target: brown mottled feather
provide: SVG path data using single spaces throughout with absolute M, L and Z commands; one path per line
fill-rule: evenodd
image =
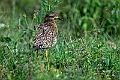
M 34 39 L 34 49 L 36 50 L 40 49 L 44 49 L 49 48 L 55 45 L 57 41 L 57 33 L 58 35 L 57 27 L 55 23 L 56 22 L 49 21 L 51 22 L 47 22 L 42 24 L 36 25 L 38 29 L 39 28 L 40 28 Z
M 34 26 L 35 31 L 37 27 L 38 29 L 39 27 L 39 30 L 36 34 L 34 40 L 34 49 L 35 51 L 40 49 L 44 49 L 53 47 L 57 42 L 57 39 L 58 31 L 56 23 L 53 21 L 58 20 L 62 20 L 62 19 L 58 17 L 57 13 L 53 12 L 46 14 L 45 18 L 44 19 L 44 23 L 40 24 Z

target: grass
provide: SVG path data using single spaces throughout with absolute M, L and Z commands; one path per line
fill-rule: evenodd
M 115 40 L 110 37 L 106 34 L 107 37 L 106 38 L 102 36 L 101 38 L 90 36 L 84 37 L 77 39 L 65 38 L 64 36 L 60 35 L 59 36 L 59 40 L 57 44 L 54 48 L 49 49 L 49 57 L 50 67 L 50 71 L 47 71 L 47 63 L 44 56 L 44 51 L 39 51 L 39 57 L 40 57 L 39 61 L 36 60 L 35 53 L 32 47 L 32 42 L 30 47 L 28 47 L 28 41 L 27 43 L 28 38 L 28 34 L 24 32 L 24 28 L 21 30 L 22 29 L 17 29 L 17 30 L 9 33 L 10 36 L 8 37 L 3 37 L 4 44 L 2 45 L 1 46 L 1 55 L 0 59 L 1 61 L 0 65 L 1 71 L 0 75 L 1 74 L 0 78 L 3 79 L 10 79 L 8 80 L 17 79 L 28 79 L 29 77 L 29 68 L 31 69 L 30 74 L 31 74 L 33 79 L 35 80 L 40 79 L 44 80 L 49 79 L 75 79 L 80 80 L 78 79 L 86 80 L 86 79 L 90 80 L 94 80 L 99 79 L 97 80 L 105 79 L 103 80 L 110 79 L 114 79 L 112 80 L 119 79 L 119 69 L 120 71 L 119 65 L 120 67 L 119 56 L 120 49 L 119 45 L 120 45 L 119 41 L 115 39 Z M 112 41 L 117 45 L 110 46 L 109 42 L 107 41 Z M 28 65 L 29 57 L 28 53 L 32 54 L 31 55 L 31 59 L 29 64 Z M 28 32 L 28 29 L 26 29 L 25 28 L 26 32 Z M 32 41 L 32 40 L 33 39 L 29 40 Z M 8 30 L 11 31 L 13 30 Z M 29 66 L 30 63 L 30 68 Z
M 64 13 L 62 14 L 65 21 L 61 22 L 57 22 L 59 28 L 58 43 L 53 48 L 49 49 L 49 55 L 50 69 L 48 72 L 47 67 L 47 62 L 45 58 L 45 50 L 39 50 L 39 59 L 37 62 L 36 58 L 35 53 L 33 49 L 33 39 L 35 35 L 36 31 L 33 30 L 33 26 L 43 21 L 41 15 L 46 15 L 44 14 L 55 9 L 53 8 L 56 8 L 50 5 L 50 0 L 47 1 L 49 2 L 44 2 L 49 6 L 41 5 L 44 6 L 39 9 L 42 10 L 46 10 L 41 13 L 42 12 L 33 13 L 32 18 L 25 14 L 20 13 L 18 17 L 18 15 L 11 16 L 3 14 L 5 15 L 0 16 L 1 20 L 0 27 L 0 59 L 0 80 L 25 80 L 29 79 L 38 80 L 66 80 L 70 79 L 74 80 L 97 80 L 95 79 L 102 80 L 119 80 L 120 78 L 120 58 L 119 60 L 120 54 L 120 41 L 119 43 L 120 37 L 116 35 L 109 35 L 109 31 L 104 32 L 104 33 L 100 31 L 107 25 L 107 21 L 102 25 L 102 29 L 98 29 L 100 28 L 95 26 L 97 25 L 100 26 L 100 24 L 95 24 L 97 23 L 94 18 L 90 17 L 88 16 L 90 15 L 85 15 L 81 14 L 81 18 L 77 19 L 75 18 L 80 17 L 80 16 L 76 10 L 79 5 L 72 5 L 74 6 L 72 10 L 76 11 L 77 15 L 73 14 L 74 16 L 70 15 L 71 11 L 67 13 L 67 9 L 63 10 Z M 67 3 L 69 3 L 66 8 L 69 8 L 73 2 L 71 1 Z M 91 29 L 90 23 L 87 21 L 93 21 L 92 26 L 93 26 Z M 119 25 L 119 22 L 114 25 L 116 29 L 118 27 L 115 25 Z M 78 25 L 75 23 L 78 22 L 83 21 Z M 93 16 L 98 15 L 96 12 Z M 14 5 L 14 9 L 18 7 Z M 87 12 L 85 12 L 85 14 L 90 14 Z M 112 17 L 109 19 L 116 19 Z M 14 11 L 12 13 L 16 14 Z M 66 16 L 68 14 L 70 17 Z M 76 27 L 73 26 L 77 26 L 77 31 L 76 28 Z M 116 32 L 114 33 L 119 33 L 120 32 Z M 116 7 L 116 11 L 118 10 Z M 81 28 L 80 26 L 82 26 L 82 30 Z M 57 5 L 59 2 L 58 0 Z M 114 20 L 113 21 L 114 24 Z

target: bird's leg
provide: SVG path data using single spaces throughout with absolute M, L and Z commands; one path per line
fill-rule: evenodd
M 46 50 L 46 59 L 48 62 L 48 50 Z
M 49 59 L 48 56 L 49 58 L 48 54 L 48 50 L 46 50 L 46 59 L 48 63 L 48 71 L 49 69 Z
M 36 60 L 38 60 L 38 50 L 36 50 Z

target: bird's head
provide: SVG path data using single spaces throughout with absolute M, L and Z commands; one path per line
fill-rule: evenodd
M 46 14 L 45 19 L 45 21 L 51 21 L 58 20 L 62 20 L 62 19 L 58 17 L 58 14 L 54 12 L 49 12 L 51 13 Z

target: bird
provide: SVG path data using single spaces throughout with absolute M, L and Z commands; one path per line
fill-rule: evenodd
M 46 55 L 45 53 L 47 62 L 48 60 L 48 53 L 47 49 L 52 48 L 57 43 L 58 35 L 58 28 L 55 22 L 55 20 L 62 20 L 59 16 L 58 18 L 58 14 L 55 12 L 51 12 L 47 14 L 46 15 L 44 19 L 44 22 L 40 24 L 38 24 L 34 26 L 34 30 L 38 29 L 38 31 L 35 36 L 34 39 L 34 46 L 33 47 L 36 52 L 36 58 L 38 58 L 38 50 L 46 49 Z

